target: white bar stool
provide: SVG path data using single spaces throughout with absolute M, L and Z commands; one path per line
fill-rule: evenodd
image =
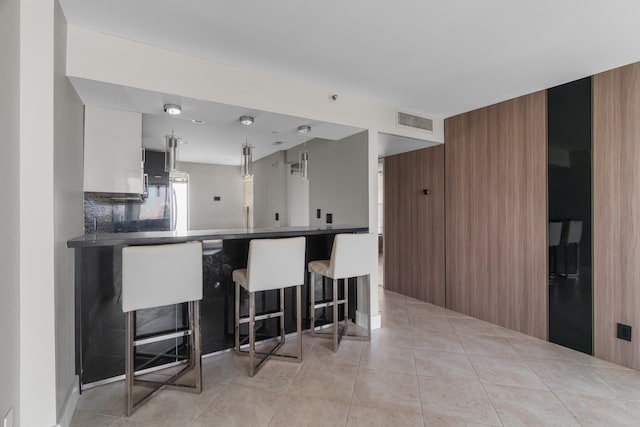
M 310 321 L 311 335 L 333 338 L 334 351 L 337 351 L 342 338 L 357 339 L 371 341 L 371 327 L 370 310 L 368 309 L 369 319 L 367 319 L 367 336 L 347 336 L 348 322 L 348 302 L 349 298 L 348 283 L 348 278 L 365 276 L 368 278 L 377 266 L 377 234 L 337 234 L 334 239 L 330 260 L 309 261 L 308 268 L 310 275 Z M 333 333 L 329 334 L 316 332 L 315 321 L 317 309 L 329 306 L 333 307 Z M 332 301 L 315 303 L 315 288 L 316 274 L 333 280 L 333 296 Z M 341 303 L 344 308 L 344 326 L 339 332 L 338 310 Z M 338 300 L 338 284 L 340 279 L 343 279 L 344 299 Z M 367 301 L 367 307 L 370 307 L 369 297 L 370 293 L 369 284 L 363 287 L 367 294 L 361 299 Z
M 292 238 L 268 239 L 255 239 L 250 241 L 247 268 L 233 270 L 232 276 L 236 286 L 235 293 L 235 349 L 238 354 L 248 354 L 250 359 L 249 375 L 252 377 L 264 364 L 270 358 L 299 362 L 302 360 L 301 321 L 301 287 L 304 283 L 304 271 L 306 239 L 302 236 Z M 284 301 L 284 288 L 296 286 L 296 316 L 297 350 L 296 355 L 275 354 L 285 342 Z M 255 347 L 255 322 L 278 317 L 280 321 L 280 340 L 269 352 L 256 352 Z M 279 311 L 256 315 L 255 310 L 255 296 L 257 292 L 280 289 Z M 249 292 L 249 316 L 240 318 L 240 285 Z M 244 323 L 248 323 L 249 331 L 248 337 L 249 345 L 248 351 L 241 350 L 239 326 Z M 255 365 L 254 360 L 256 354 L 264 356 Z
M 127 314 L 126 327 L 126 355 L 125 378 L 126 383 L 125 402 L 126 415 L 129 416 L 158 391 L 168 387 L 198 393 L 202 392 L 202 379 L 199 316 L 199 302 L 203 297 L 202 246 L 200 242 L 144 246 L 131 246 L 122 248 L 122 310 Z M 156 342 L 188 336 L 189 342 L 189 361 L 186 367 L 164 382 L 135 379 L 135 347 Z M 183 303 L 188 302 L 189 320 L 187 329 L 182 329 L 172 332 L 140 338 L 136 337 L 135 324 L 135 314 L 137 310 Z M 133 392 L 135 383 L 155 384 L 160 386 L 137 401 L 134 400 Z M 195 374 L 195 384 L 182 384 L 177 382 L 182 376 L 193 370 Z

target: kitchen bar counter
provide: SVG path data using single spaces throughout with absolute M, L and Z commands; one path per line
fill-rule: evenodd
M 306 236 L 306 262 L 329 258 L 334 237 L 338 233 L 368 232 L 368 227 L 342 226 L 326 226 L 208 230 L 176 232 L 90 233 L 67 242 L 68 246 L 75 249 L 76 283 L 75 291 L 76 311 L 76 368 L 81 388 L 121 378 L 124 372 L 125 317 L 121 307 L 121 276 L 122 248 L 129 245 L 146 245 L 203 241 L 203 298 L 200 305 L 201 341 L 203 355 L 234 347 L 234 299 L 235 289 L 232 279 L 232 270 L 246 267 L 250 239 Z M 138 311 L 136 319 L 136 336 L 180 328 L 186 320 L 183 304 Z M 167 343 L 163 342 L 149 344 L 136 349 L 136 370 L 165 366 L 181 360 L 187 350 L 181 340 Z M 295 329 L 295 317 L 293 288 L 285 290 L 285 329 L 289 333 Z M 279 291 L 269 291 L 256 299 L 256 310 L 261 311 L 274 311 L 278 308 Z M 265 339 L 279 335 L 277 319 L 269 319 L 256 330 L 259 339 Z M 302 289 L 302 328 L 309 328 L 309 288 L 306 282 Z M 331 296 L 331 285 L 316 286 L 316 300 L 323 300 Z M 354 281 L 350 281 L 350 316 L 355 316 L 356 287 Z M 242 298 L 241 312 L 247 312 L 246 296 Z M 149 283 L 149 292 L 153 292 L 153 283 Z
M 68 241 L 66 246 L 73 248 L 115 246 L 154 244 L 181 243 L 191 241 L 222 240 L 304 236 L 343 233 L 367 232 L 367 227 L 357 226 L 328 225 L 324 226 L 306 226 L 271 228 L 254 228 L 197 230 L 179 231 L 166 231 L 119 233 L 89 233 Z

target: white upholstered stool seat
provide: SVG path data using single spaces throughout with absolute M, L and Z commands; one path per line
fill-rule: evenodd
M 308 263 L 308 270 L 310 274 L 310 321 L 311 335 L 332 337 L 334 350 L 337 351 L 342 338 L 371 340 L 370 300 L 370 290 L 368 282 L 361 288 L 366 294 L 361 300 L 366 302 L 368 308 L 367 331 L 367 336 L 350 336 L 346 335 L 349 323 L 348 307 L 349 303 L 349 288 L 348 279 L 353 277 L 362 278 L 369 280 L 370 275 L 377 266 L 377 236 L 373 234 L 337 234 L 334 239 L 330 260 L 316 260 Z M 316 310 L 324 307 L 333 307 L 333 330 L 332 334 L 316 333 Z M 316 303 L 315 287 L 316 275 L 332 279 L 333 285 L 332 299 L 327 302 Z M 343 327 L 339 329 L 339 305 L 343 305 L 344 314 Z M 343 299 L 338 299 L 338 285 L 341 278 L 343 282 Z
M 129 416 L 157 391 L 167 387 L 199 393 L 202 391 L 202 380 L 199 317 L 199 302 L 203 296 L 202 247 L 200 242 L 141 246 L 129 246 L 122 249 L 122 310 L 127 314 L 126 327 L 126 352 L 125 379 L 126 383 L 125 412 Z M 166 381 L 155 381 L 136 379 L 135 364 L 135 347 L 164 340 L 184 339 L 188 341 L 189 358 L 185 367 Z M 188 303 L 188 327 L 152 335 L 146 334 L 142 337 L 136 337 L 135 312 L 139 310 L 183 303 Z M 133 398 L 134 384 L 156 385 L 153 391 L 137 401 Z M 187 372 L 194 372 L 195 379 L 192 384 L 177 383 Z
M 253 376 L 264 364 L 269 358 L 300 362 L 302 358 L 301 349 L 301 287 L 304 283 L 304 275 L 306 239 L 301 237 L 274 239 L 255 239 L 250 241 L 247 268 L 233 270 L 232 277 L 235 285 L 235 351 L 240 354 L 246 354 L 250 357 L 249 375 Z M 276 353 L 285 343 L 284 289 L 289 287 L 296 287 L 296 316 L 297 350 L 295 355 Z M 255 322 L 279 317 L 280 327 L 280 341 L 268 352 L 255 351 Z M 255 293 L 270 290 L 280 290 L 278 311 L 256 315 L 255 298 Z M 249 292 L 249 316 L 240 317 L 240 301 L 241 287 Z M 248 322 L 248 351 L 241 350 L 242 344 L 240 340 L 240 325 Z M 264 356 L 255 364 L 254 359 L 256 355 Z

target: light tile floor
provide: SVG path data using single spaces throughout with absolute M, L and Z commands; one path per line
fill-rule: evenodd
M 123 417 L 123 382 L 87 390 L 79 399 L 72 427 L 99 426 L 136 427 L 183 426 L 188 427 L 229 426 L 510 426 L 640 426 L 640 373 L 543 341 L 463 315 L 390 292 L 381 290 L 380 294 L 383 328 L 374 332 L 372 342 L 343 341 L 338 354 L 329 350 L 329 340 L 304 335 L 303 364 L 271 361 L 252 379 L 247 376 L 247 359 L 228 353 L 203 360 L 204 392 L 200 395 L 163 390 L 129 419 Z

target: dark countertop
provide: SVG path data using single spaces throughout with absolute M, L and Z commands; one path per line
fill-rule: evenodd
M 332 233 L 367 232 L 369 227 L 358 226 L 326 225 L 324 226 L 306 226 L 271 228 L 231 229 L 191 230 L 181 232 L 171 231 L 138 232 L 120 233 L 89 233 L 68 241 L 67 247 L 72 248 L 116 246 L 151 244 L 178 243 L 190 241 L 220 240 L 302 236 Z

